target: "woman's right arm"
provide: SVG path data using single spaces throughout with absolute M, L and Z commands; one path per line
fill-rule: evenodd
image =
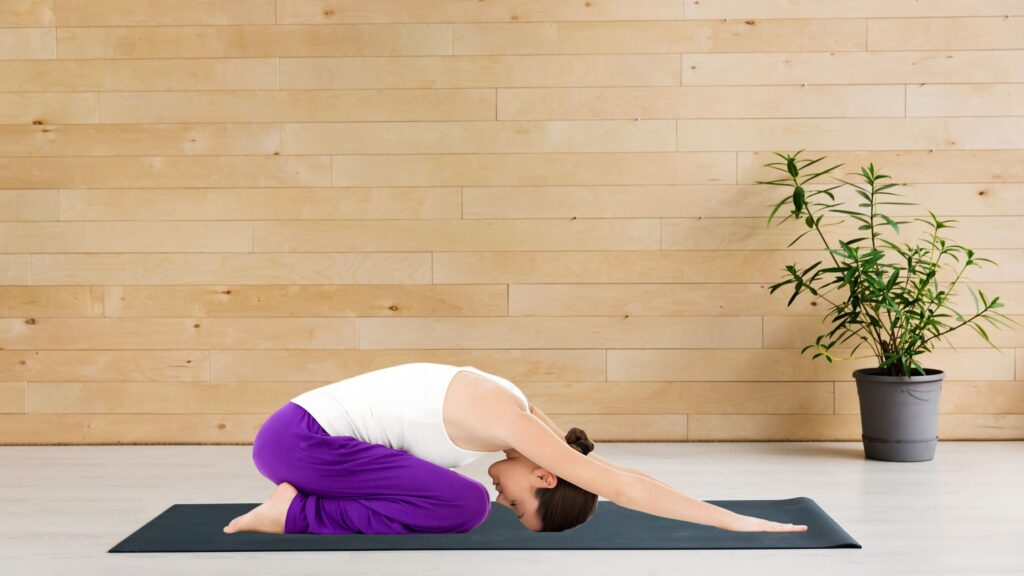
M 801 525 L 783 524 L 754 517 L 741 515 L 720 507 L 712 505 L 677 491 L 671 487 L 640 471 L 615 464 L 597 456 L 592 450 L 587 456 L 610 467 L 628 473 L 630 477 L 622 498 L 614 503 L 624 507 L 659 516 L 714 526 L 723 530 L 736 531 L 806 531 L 806 526 Z M 537 407 L 530 403 L 529 411 L 563 440 L 566 434 Z
M 622 496 L 616 503 L 621 506 L 657 516 L 712 526 L 723 530 L 736 531 L 805 531 L 807 526 L 781 523 L 739 514 L 692 497 L 646 477 L 633 475 L 630 478 Z
M 595 451 L 591 451 L 587 456 L 593 458 L 612 467 L 628 473 L 644 477 L 660 484 L 672 490 L 672 487 L 661 481 L 639 470 L 623 466 L 612 462 L 598 456 Z
M 587 456 L 613 468 L 629 473 L 645 477 L 666 486 L 671 489 L 671 487 L 641 471 L 623 466 L 607 460 L 597 455 L 595 450 L 590 452 Z M 565 434 L 542 410 L 529 402 L 530 412 L 539 419 L 550 429 L 560 437 L 564 438 Z

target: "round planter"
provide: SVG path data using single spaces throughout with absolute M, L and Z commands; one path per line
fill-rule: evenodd
M 885 369 L 876 368 L 861 368 L 854 371 L 860 405 L 863 443 L 866 458 L 886 461 L 905 462 L 929 461 L 933 460 L 938 440 L 938 422 L 940 393 L 945 374 L 942 370 L 925 368 L 925 374 L 907 377 L 883 375 Z

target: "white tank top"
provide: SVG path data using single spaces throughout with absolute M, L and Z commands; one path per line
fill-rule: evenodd
M 525 394 L 514 384 L 508 380 L 473 367 L 424 362 L 415 362 L 377 369 L 307 391 L 291 399 L 309 413 L 331 436 L 351 436 L 363 441 L 405 451 L 414 456 L 447 468 L 462 466 L 490 452 L 466 450 L 455 445 L 444 426 L 442 411 L 444 399 L 450 382 L 458 371 L 466 370 L 495 380 L 514 392 L 528 404 Z

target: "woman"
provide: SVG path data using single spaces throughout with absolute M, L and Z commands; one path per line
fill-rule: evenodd
M 259 472 L 279 486 L 264 503 L 224 526 L 224 533 L 250 531 L 275 533 L 380 534 L 468 532 L 483 522 L 490 510 L 490 494 L 481 483 L 451 470 L 492 452 L 503 451 L 507 457 L 491 465 L 487 470 L 498 493 L 497 502 L 513 511 L 522 524 L 533 531 L 564 531 L 585 522 L 596 510 L 598 494 L 626 507 L 654 514 L 740 531 L 799 531 L 807 528 L 744 516 L 684 495 L 638 471 L 616 465 L 592 454 L 594 445 L 578 427 L 564 434 L 510 380 L 470 367 L 417 361 L 379 369 L 301 393 L 275 412 L 261 427 L 253 443 L 253 460 Z

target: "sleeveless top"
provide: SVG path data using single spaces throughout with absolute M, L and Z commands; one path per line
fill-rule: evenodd
M 422 459 L 447 468 L 463 466 L 489 452 L 467 450 L 454 445 L 443 423 L 443 404 L 450 382 L 459 370 L 466 370 L 497 381 L 528 403 L 526 396 L 517 386 L 508 380 L 473 367 L 424 362 L 413 362 L 377 369 L 307 391 L 290 400 L 308 412 L 331 436 L 350 436 L 363 441 L 401 450 Z

